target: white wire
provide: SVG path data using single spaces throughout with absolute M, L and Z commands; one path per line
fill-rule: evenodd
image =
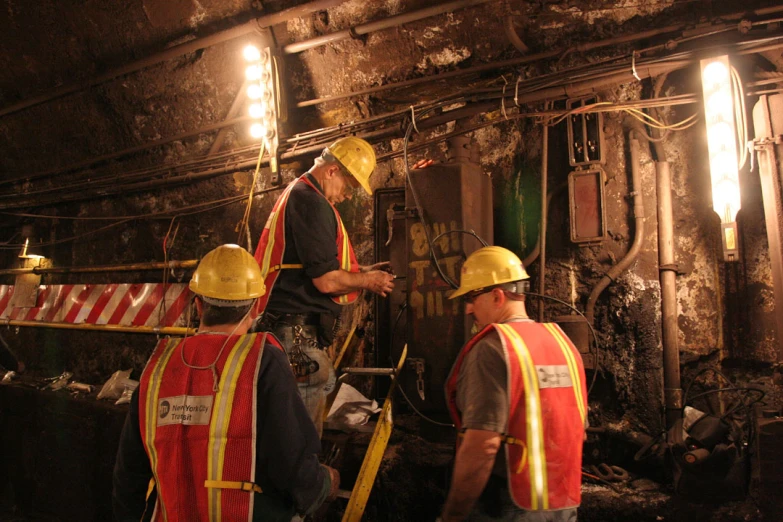
M 738 169 L 741 170 L 747 162 L 748 156 L 747 142 L 748 140 L 748 133 L 744 90 L 742 85 L 742 81 L 737 70 L 731 66 L 731 75 L 735 93 L 734 104 L 739 143 L 739 151 L 740 155 L 738 159 Z

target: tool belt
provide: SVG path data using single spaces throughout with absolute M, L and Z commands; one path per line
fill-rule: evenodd
M 276 314 L 266 311 L 253 328 L 253 331 L 271 331 L 283 345 L 288 356 L 293 371 L 298 381 L 303 381 L 320 369 L 320 364 L 305 353 L 313 349 L 322 350 L 330 344 L 334 334 L 335 318 L 329 314 L 308 313 L 300 314 Z
M 270 330 L 278 326 L 293 326 L 297 325 L 302 326 L 319 326 L 321 321 L 321 314 L 315 313 L 291 314 L 286 313 L 282 314 L 277 314 L 265 312 L 261 320 L 261 324 L 269 327 Z

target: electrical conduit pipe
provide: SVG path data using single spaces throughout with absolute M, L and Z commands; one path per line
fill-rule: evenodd
M 643 201 L 639 168 L 640 161 L 639 156 L 639 142 L 633 130 L 629 133 L 630 143 L 630 156 L 632 179 L 633 210 L 635 221 L 635 232 L 633 242 L 630 249 L 620 262 L 615 265 L 607 272 L 590 293 L 586 306 L 586 319 L 593 324 L 596 303 L 599 296 L 609 285 L 613 281 L 633 263 L 641 249 L 642 242 L 644 238 L 644 222 L 645 224 Z

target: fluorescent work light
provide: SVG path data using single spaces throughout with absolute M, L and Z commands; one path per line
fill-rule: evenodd
M 728 56 L 721 56 L 700 61 L 705 109 L 705 116 L 714 211 L 719 215 L 721 220 L 724 261 L 738 261 L 738 243 L 736 217 L 740 207 L 739 167 L 738 163 L 737 136 L 735 122 L 735 104 L 732 91 L 732 72 Z

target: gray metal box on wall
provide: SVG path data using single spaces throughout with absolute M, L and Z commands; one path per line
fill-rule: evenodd
M 446 411 L 443 386 L 458 352 L 468 337 L 473 322 L 466 318 L 461 300 L 448 300 L 452 288 L 440 276 L 432 261 L 423 223 L 419 215 L 409 186 L 406 192 L 406 220 L 407 264 L 406 285 L 408 302 L 406 328 L 410 366 L 406 369 L 407 377 L 400 380 L 404 390 L 417 408 L 426 411 Z M 479 165 L 464 157 L 457 162 L 446 164 L 438 164 L 425 169 L 411 171 L 411 179 L 424 213 L 424 221 L 429 228 L 434 242 L 433 250 L 444 273 L 455 282 L 459 282 L 459 271 L 466 256 L 483 245 L 474 237 L 455 231 L 472 230 L 491 245 L 493 241 L 492 179 L 484 173 Z

